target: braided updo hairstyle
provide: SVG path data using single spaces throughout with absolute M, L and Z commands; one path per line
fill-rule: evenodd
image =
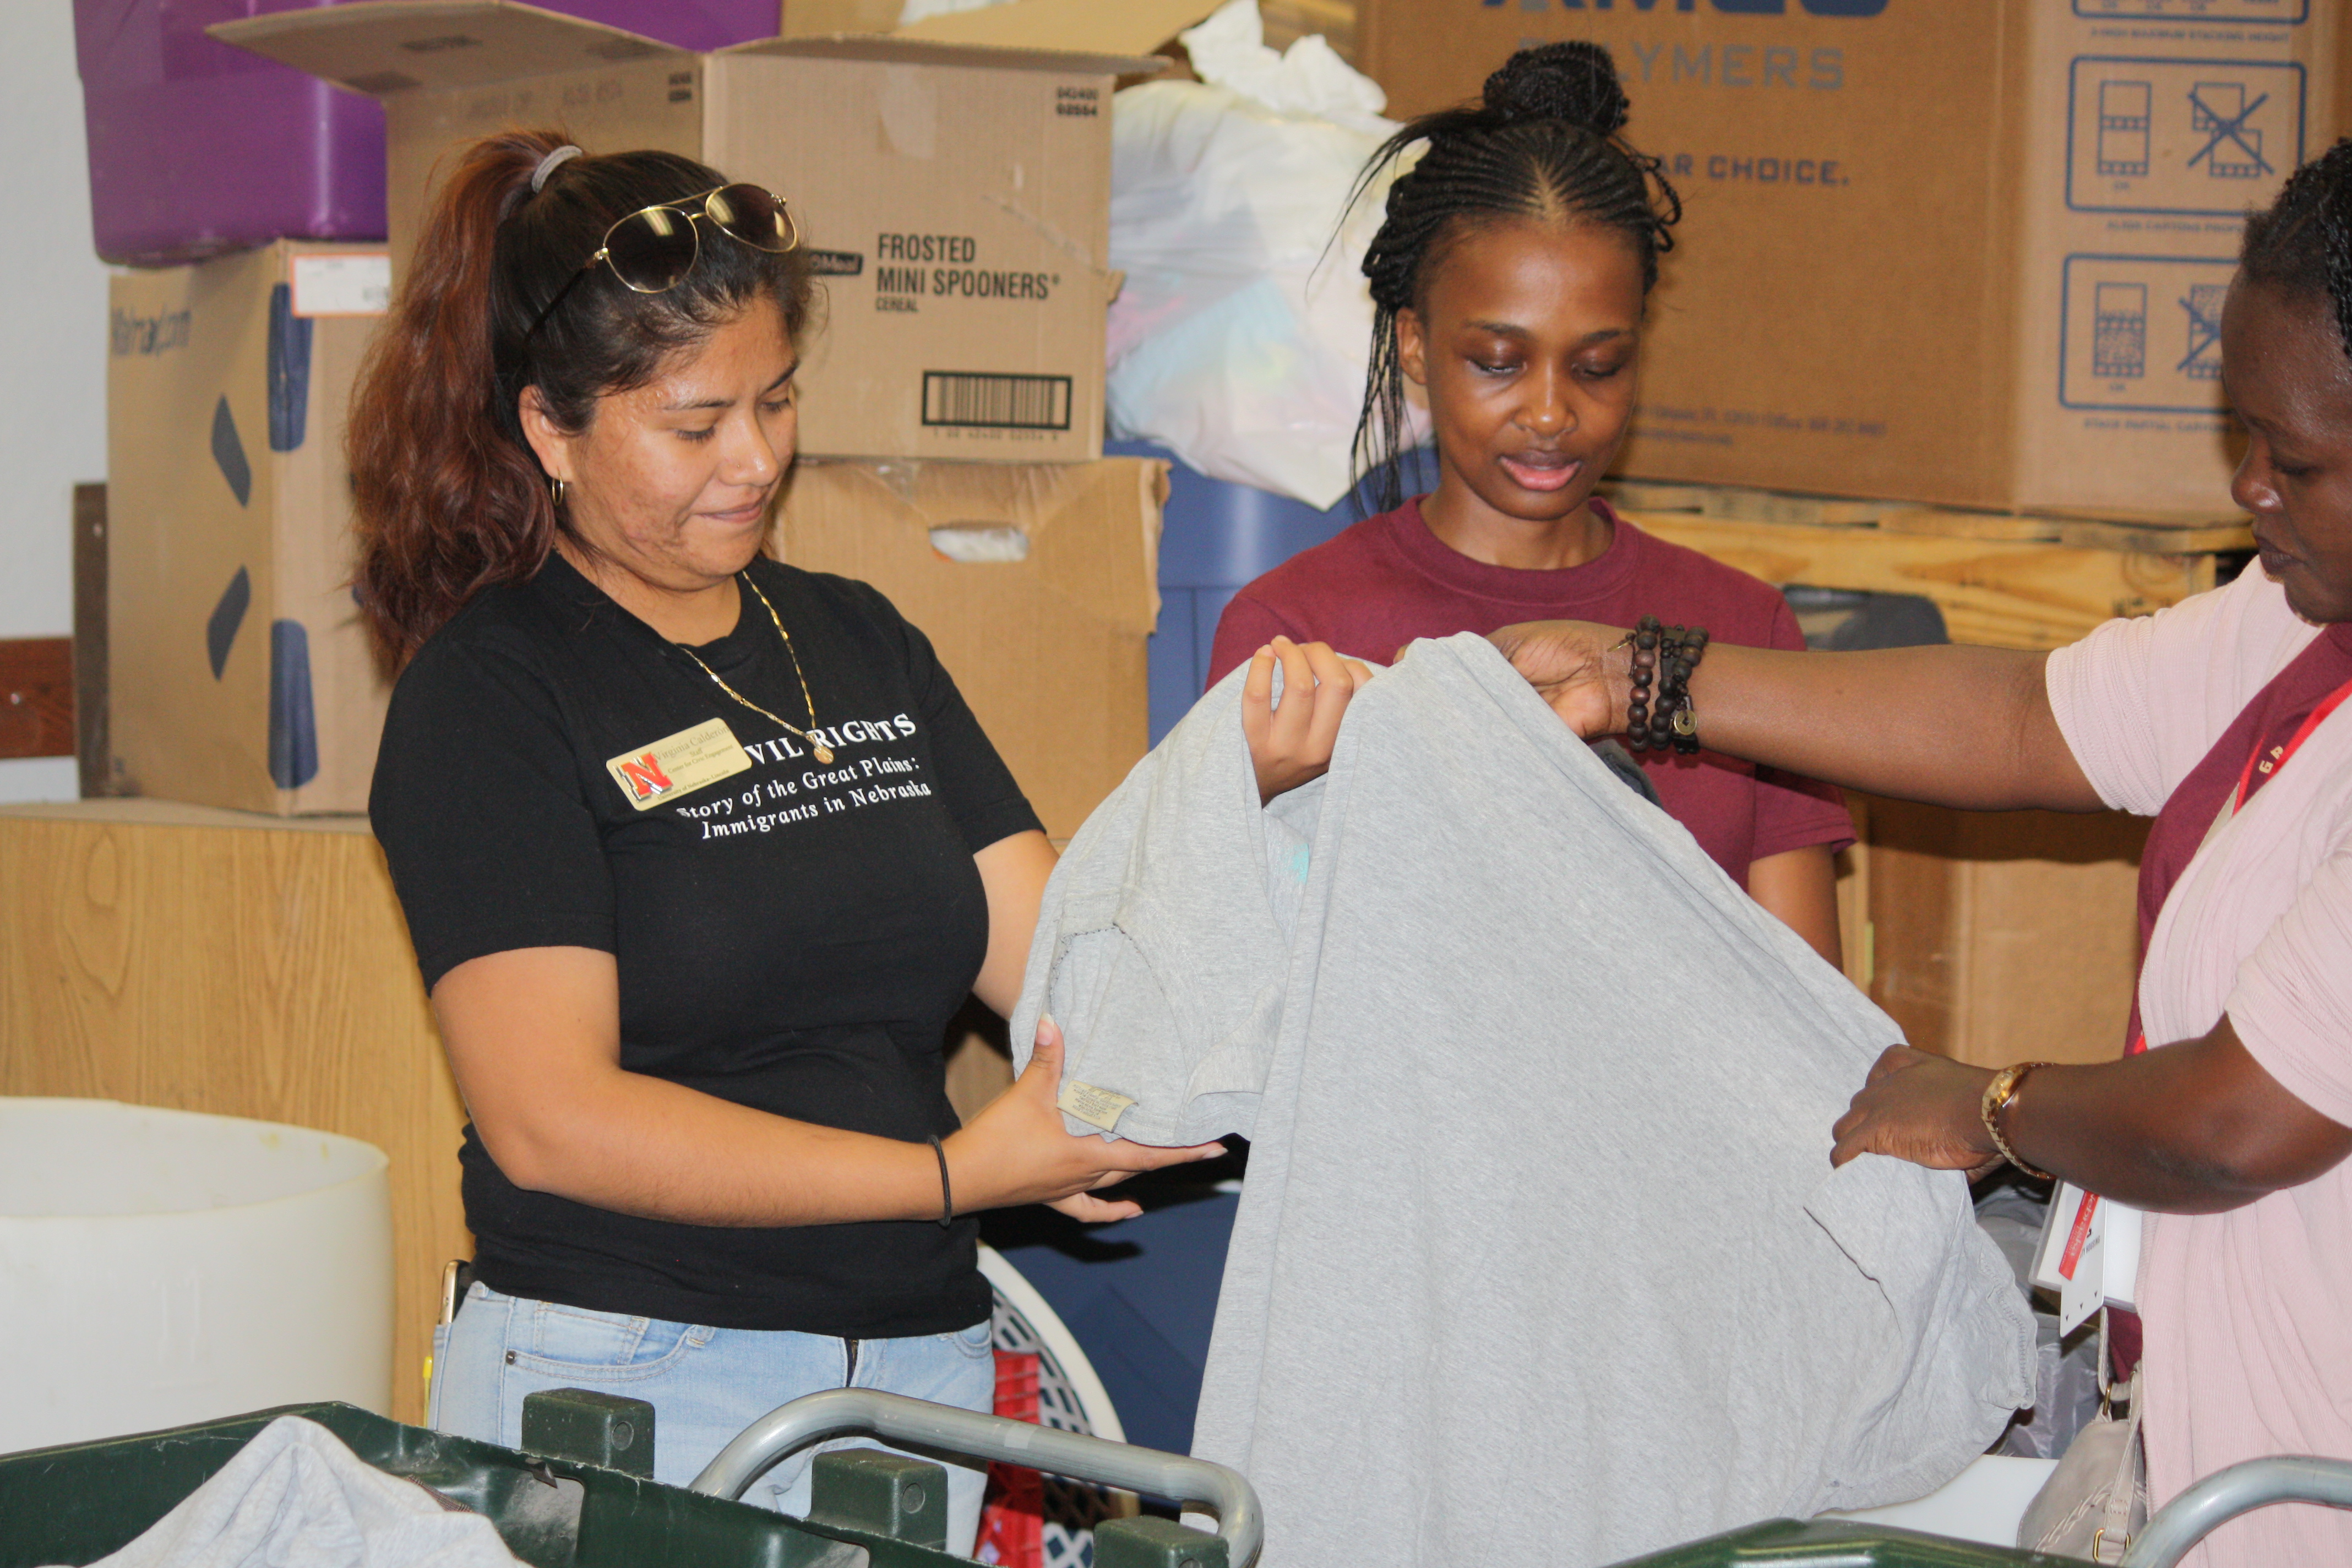
M 1480 103 L 1428 114 L 1412 121 L 1378 149 L 1358 179 L 1356 197 L 1416 143 L 1427 144 L 1419 163 L 1391 184 L 1382 223 L 1361 264 L 1375 309 L 1370 359 L 1352 455 L 1360 510 L 1367 475 L 1371 478 L 1380 511 L 1402 505 L 1405 489 L 1400 468 L 1407 426 L 1405 384 L 1396 337 L 1398 311 L 1421 309 L 1434 271 L 1451 247 L 1484 226 L 1529 217 L 1559 226 L 1593 225 L 1620 231 L 1641 259 L 1644 292 L 1657 281 L 1658 256 L 1673 248 L 1671 227 L 1681 216 L 1680 201 L 1656 159 L 1638 153 L 1620 137 L 1631 108 L 1610 54 L 1599 45 L 1579 41 L 1522 48 L 1486 79 Z
M 2269 209 L 2249 216 L 2243 237 L 2240 265 L 2245 279 L 2328 300 L 2345 353 L 2352 356 L 2352 139 L 2338 141 L 2326 154 L 2294 172 Z

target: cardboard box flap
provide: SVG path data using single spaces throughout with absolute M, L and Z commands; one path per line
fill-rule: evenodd
M 909 462 L 824 465 L 833 521 L 866 537 L 867 549 L 900 563 L 887 578 L 901 580 L 919 562 L 970 573 L 974 605 L 986 603 L 985 574 L 1002 565 L 1021 564 L 1077 618 L 1146 637 L 1155 628 L 1160 606 L 1156 573 L 1160 509 L 1165 498 L 1166 465 L 1154 460 L 1115 458 L 1082 465 L 1013 465 Z M 1140 516 L 1145 538 L 1131 533 Z M 856 503 L 842 504 L 852 491 Z
M 1165 58 L 1149 54 L 1104 54 L 1073 50 L 946 42 L 894 35 L 838 34 L 825 37 L 794 37 L 766 39 L 734 46 L 719 53 L 733 56 L 780 56 L 873 61 L 899 65 L 944 65 L 1113 77 L 1153 75 L 1170 65 Z
M 784 0 L 778 36 L 787 37 L 824 37 L 846 34 L 886 34 L 894 30 L 906 0 Z
M 1004 49 L 1072 52 L 1133 57 L 1147 57 L 1216 9 L 1216 0 L 1013 0 L 1008 4 L 934 16 L 899 30 L 895 37 Z
M 221 23 L 207 28 L 208 35 L 365 95 L 380 97 L 404 90 L 472 86 L 665 56 L 689 60 L 693 53 L 612 27 L 507 0 L 356 0 L 344 4 Z

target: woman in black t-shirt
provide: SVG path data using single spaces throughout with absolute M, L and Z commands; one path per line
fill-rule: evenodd
M 587 156 L 549 133 L 512 133 L 469 148 L 442 191 L 355 397 L 350 446 L 361 537 L 356 592 L 398 678 L 370 802 L 469 1119 L 461 1156 L 477 1279 L 435 1358 L 434 1421 L 445 1430 L 514 1444 L 523 1393 L 581 1384 L 649 1398 L 658 1409 L 657 1478 L 685 1481 L 748 1421 L 797 1394 L 851 1383 L 987 1408 L 993 1380 L 972 1210 L 1043 1200 L 1087 1220 L 1135 1212 L 1090 1194 L 1134 1172 L 1214 1153 L 1068 1136 L 1054 1106 L 1060 1047 L 1048 1030 L 1017 1087 L 961 1129 L 943 1090 L 942 1034 L 967 993 L 1010 1012 L 1054 851 L 925 637 L 870 587 L 761 558 L 766 517 L 793 452 L 795 344 L 812 293 L 782 201 L 667 153 Z M 1285 706 L 1283 746 L 1326 754 L 1342 701 Z M 953 1539 L 970 1544 L 981 1474 L 955 1471 Z M 788 1507 L 805 1496 L 805 1459 L 771 1475 L 764 1500 Z

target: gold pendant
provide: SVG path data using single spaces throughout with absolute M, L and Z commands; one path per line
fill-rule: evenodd
M 813 752 L 815 759 L 820 764 L 831 764 L 835 760 L 835 753 L 829 747 L 819 742 L 812 741 Z

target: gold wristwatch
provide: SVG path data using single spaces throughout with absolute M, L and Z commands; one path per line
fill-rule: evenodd
M 1979 1110 L 1982 1122 L 2001 1157 L 2025 1173 L 2041 1180 L 2054 1180 L 2051 1173 L 2030 1165 L 2016 1154 L 1999 1127 L 1998 1117 L 2014 1100 L 2026 1076 L 2033 1070 L 2054 1064 L 2043 1060 L 2012 1064 L 1998 1071 L 1983 1091 Z

